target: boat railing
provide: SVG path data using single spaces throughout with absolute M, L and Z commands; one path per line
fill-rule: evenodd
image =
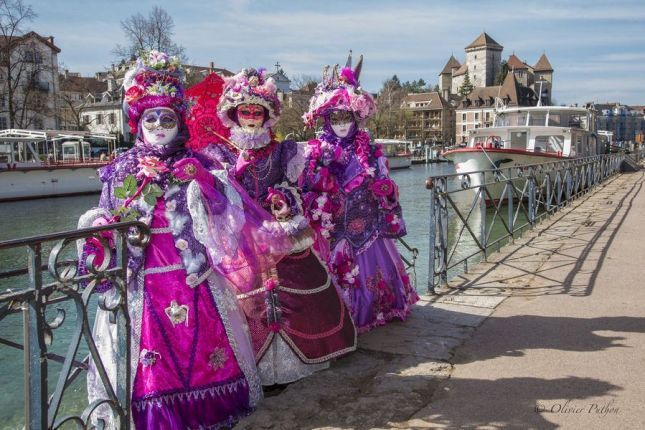
M 0 322 L 6 335 L 0 336 L 0 347 L 22 350 L 24 369 L 24 424 L 15 426 L 31 429 L 56 429 L 71 425 L 81 428 L 91 428 L 93 415 L 99 407 L 111 409 L 118 429 L 129 429 L 131 424 L 130 393 L 131 374 L 130 361 L 130 322 L 127 306 L 126 271 L 129 252 L 128 245 L 141 248 L 147 244 L 150 232 L 145 224 L 134 221 L 0 242 L 0 252 L 16 255 L 23 254 L 27 262 L 26 267 L 3 268 L 0 274 L 0 285 L 28 285 L 23 289 L 8 289 L 0 292 Z M 98 302 L 98 308 L 111 312 L 110 323 L 114 324 L 118 341 L 114 348 L 118 358 L 116 378 L 111 384 L 92 336 L 91 320 Z M 90 356 L 108 396 L 107 400 L 81 405 L 69 395 L 75 391 L 73 384 L 88 369 Z M 89 273 L 83 276 L 77 272 L 77 241 L 93 237 L 105 252 L 102 262 L 89 257 L 86 263 Z M 109 301 L 96 290 L 107 279 L 116 290 Z M 66 326 L 71 335 L 57 336 L 62 326 Z M 104 234 L 112 232 L 113 248 Z
M 486 259 L 491 250 L 511 242 L 526 230 L 534 227 L 538 221 L 553 214 L 573 201 L 591 191 L 619 171 L 624 161 L 640 162 L 643 157 L 643 149 L 639 148 L 632 154 L 618 153 L 504 168 L 481 170 L 457 174 L 434 175 L 427 178 L 426 186 L 430 191 L 429 263 L 428 289 L 431 294 L 447 287 L 449 278 L 468 271 L 468 264 Z

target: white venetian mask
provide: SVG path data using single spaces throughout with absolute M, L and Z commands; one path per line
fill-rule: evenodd
M 354 118 L 352 113 L 348 111 L 344 110 L 336 110 L 331 113 L 330 117 L 330 121 L 331 127 L 335 135 L 340 138 L 343 138 L 347 136 L 351 130 L 354 123 Z
M 178 118 L 176 114 L 172 109 L 164 107 L 157 107 L 144 110 L 141 118 L 143 138 L 146 143 L 154 145 L 165 146 L 172 142 L 178 134 Z

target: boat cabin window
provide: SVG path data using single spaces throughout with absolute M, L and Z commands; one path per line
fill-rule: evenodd
M 571 114 L 569 117 L 568 126 L 571 127 L 576 128 L 580 128 L 586 130 L 588 130 L 588 119 L 586 114 Z
M 531 112 L 529 118 L 529 125 L 532 126 L 544 126 L 546 123 L 546 112 Z
M 490 135 L 488 136 L 474 136 L 471 143 L 472 147 L 497 148 L 504 148 L 504 143 L 501 137 L 494 135 Z
M 535 137 L 534 147 L 534 151 L 538 152 L 562 153 L 564 145 L 564 136 L 560 135 L 541 135 Z
M 0 166 L 4 164 L 7 164 L 12 162 L 11 156 L 12 152 L 12 145 L 10 144 L 0 144 Z
M 527 113 L 525 112 L 507 112 L 497 114 L 495 118 L 495 127 L 523 126 L 526 125 Z
M 512 132 L 511 135 L 511 149 L 520 149 L 525 150 L 527 147 L 527 133 L 526 131 L 522 131 L 520 132 Z
M 561 120 L 561 114 L 551 113 L 549 115 L 548 126 L 560 126 L 562 125 Z

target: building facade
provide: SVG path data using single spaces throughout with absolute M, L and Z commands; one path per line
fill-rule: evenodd
M 597 130 L 604 130 L 613 132 L 613 138 L 615 142 L 624 142 L 628 143 L 635 142 L 639 134 L 645 133 L 645 107 L 641 106 L 629 106 L 618 103 L 607 103 L 603 104 L 597 104 L 593 105 L 596 111 Z
M 34 32 L 30 32 L 20 36 L 10 37 L 0 36 L 0 129 L 13 128 L 41 130 L 59 128 L 58 117 L 57 113 L 59 84 L 58 77 L 58 55 L 61 51 L 54 43 L 54 37 L 44 37 Z
M 460 99 L 455 113 L 456 119 L 455 143 L 459 144 L 466 144 L 471 130 L 493 126 L 496 110 L 503 106 L 509 107 L 518 106 L 533 106 L 537 104 L 538 98 L 532 89 L 519 84 L 514 73 L 510 70 L 501 86 L 477 87 L 469 94 Z
M 410 94 L 404 97 L 401 108 L 403 121 L 402 123 L 403 129 L 401 134 L 404 139 L 409 140 L 417 144 L 442 145 L 449 145 L 453 143 L 455 120 L 455 111 L 453 106 L 437 92 L 427 92 Z

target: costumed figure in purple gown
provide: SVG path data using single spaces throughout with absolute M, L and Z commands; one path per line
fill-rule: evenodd
M 256 207 L 257 219 L 252 220 L 251 202 L 245 203 L 239 193 L 228 189 L 208 170 L 222 167 L 189 152 L 185 147 L 188 135 L 184 120 L 187 110 L 179 61 L 162 53 L 153 51 L 138 60 L 132 70 L 125 75 L 125 108 L 131 128 L 137 132 L 136 145 L 98 173 L 104 184 L 99 206 L 81 217 L 79 227 L 112 223 L 119 220 L 138 219 L 150 226 L 151 238 L 144 250 L 131 248 L 127 273 L 128 308 L 131 322 L 132 419 L 137 429 L 208 429 L 232 426 L 240 417 L 250 413 L 263 395 L 247 326 L 228 275 L 239 269 L 242 254 L 241 239 L 248 233 L 258 236 L 261 226 L 270 219 L 261 207 Z M 117 366 L 115 328 L 109 321 L 109 311 L 98 309 L 94 330 L 94 335 L 101 360 L 113 386 Z M 110 400 L 96 363 L 92 360 L 88 377 L 89 402 Z M 94 421 L 101 419 L 110 427 L 116 426 L 114 416 L 105 404 L 97 409 Z M 80 268 L 82 274 L 87 256 L 97 250 L 91 242 L 80 245 Z M 108 300 L 116 288 L 107 279 L 99 287 Z M 272 234 L 266 233 L 262 251 L 270 253 Z M 257 250 L 246 249 L 250 259 Z
M 346 67 L 339 72 L 336 65 L 330 75 L 328 66 L 324 69 L 322 82 L 317 86 L 308 110 L 303 117 L 307 126 L 314 127 L 318 119 L 322 119 L 322 134 L 316 139 L 309 141 L 306 152 L 307 161 L 300 181 L 304 194 L 305 212 L 317 234 L 316 246 L 325 257 L 336 284 L 351 310 L 353 319 L 360 333 L 367 331 L 394 318 L 404 319 L 418 298 L 395 244 L 395 239 L 405 235 L 406 231 L 398 198 L 398 187 L 389 177 L 388 163 L 379 146 L 371 144 L 368 132 L 362 128 L 367 120 L 375 113 L 376 107 L 370 94 L 361 89 L 358 81 L 362 65 L 362 56 L 356 67 L 351 69 L 351 52 Z
M 273 219 L 267 226 L 288 232 L 293 242 L 292 250 L 276 266 L 274 271 L 260 284 L 248 291 L 240 291 L 238 298 L 247 318 L 258 368 L 263 385 L 290 383 L 328 366 L 328 361 L 356 349 L 356 331 L 347 308 L 332 283 L 325 267 L 312 247 L 313 233 L 303 212 L 300 194 L 295 185 L 304 165 L 303 148 L 293 141 L 275 141 L 270 127 L 279 119 L 281 106 L 273 79 L 266 76 L 266 71 L 249 68 L 226 80 L 222 97 L 216 109 L 205 105 L 200 115 L 195 115 L 191 135 L 201 139 L 202 154 L 229 167 L 229 179 L 243 187 L 251 198 L 263 206 Z M 215 125 L 213 116 L 216 112 L 220 121 L 229 130 L 225 136 Z M 206 103 L 213 103 L 208 85 L 200 90 Z M 207 135 L 218 129 L 211 140 Z M 213 86 L 218 78 L 210 76 Z

